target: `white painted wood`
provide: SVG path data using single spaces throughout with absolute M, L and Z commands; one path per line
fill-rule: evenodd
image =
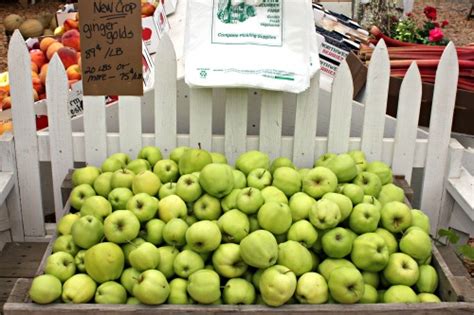
M 308 141 L 316 136 L 319 102 L 319 89 L 320 71 L 316 72 L 311 81 L 309 89 L 297 96 L 294 137 L 293 156 L 293 162 L 304 167 L 312 167 L 315 159 L 315 149 L 313 141 Z
M 14 186 L 14 182 L 13 173 L 11 172 L 0 172 L 0 205 L 4 204 L 7 198 Z
M 10 41 L 8 57 L 8 68 L 10 73 L 15 74 L 10 76 L 10 90 L 12 101 L 12 115 L 14 123 L 14 128 L 15 146 L 22 212 L 25 235 L 39 237 L 44 236 L 44 223 L 42 203 L 40 174 L 35 117 L 33 105 L 33 91 L 31 73 L 31 63 L 28 51 L 20 32 L 16 30 Z
M 414 61 L 409 68 L 401 84 L 398 104 L 397 119 L 397 126 L 395 139 L 394 156 L 392 166 L 394 174 L 405 176 L 405 179 L 410 185 L 411 181 L 418 124 L 422 93 L 421 77 L 417 66 Z
M 204 88 L 192 88 L 190 91 L 190 139 L 189 146 L 195 148 L 200 147 L 205 150 L 211 150 L 212 146 L 212 89 Z
M 385 117 L 388 95 L 390 72 L 390 63 L 386 46 L 383 40 L 380 40 L 375 48 L 368 70 L 366 89 L 367 93 L 365 106 L 365 110 L 362 133 L 362 144 L 361 149 L 365 152 L 366 156 L 369 161 L 378 160 L 382 158 L 382 141 L 384 134 Z
M 459 204 L 455 203 L 454 202 L 453 207 L 452 215 L 451 217 L 448 226 L 464 233 L 468 235 L 474 235 L 474 222 L 466 213 L 461 207 Z
M 90 165 L 100 167 L 107 155 L 106 130 L 105 99 L 103 96 L 83 96 L 84 116 L 84 126 L 86 163 Z
M 330 121 L 328 135 L 328 152 L 340 154 L 348 151 L 350 132 L 352 110 L 353 82 L 351 72 L 345 60 L 340 64 L 333 82 L 331 101 Z
M 167 157 L 176 146 L 177 122 L 177 82 L 175 79 L 177 75 L 176 54 L 172 43 L 167 34 L 160 40 L 156 56 L 158 56 L 155 66 L 155 75 L 154 88 L 155 86 L 154 98 L 156 146 L 160 147 L 162 153 Z
M 9 231 L 10 229 L 10 224 L 8 214 L 8 210 L 5 204 L 1 203 L 0 204 L 0 232 Z M 10 234 L 9 232 L 8 235 Z
M 260 127 L 259 148 L 261 152 L 267 153 L 272 160 L 280 156 L 281 152 L 282 130 L 282 115 L 283 101 L 281 92 L 267 91 L 262 91 L 260 122 Z
M 11 239 L 10 232 L 8 231 L 2 231 L 4 232 L 0 232 L 0 251 L 2 250 L 6 243 L 11 241 Z
M 469 169 L 464 164 L 464 159 L 466 155 L 467 150 L 463 146 L 457 139 L 451 138 L 449 141 L 448 157 L 449 164 L 448 169 L 447 178 L 457 177 L 461 177 L 461 171 L 462 167 L 466 167 L 466 169 L 469 173 Z
M 247 124 L 248 102 L 248 89 L 226 89 L 226 101 L 225 124 L 225 149 L 224 151 L 229 164 L 233 165 L 240 154 L 246 152 Z
M 473 176 L 462 167 L 460 177 L 456 178 L 448 178 L 446 186 L 447 190 L 452 196 L 455 200 L 471 219 L 471 221 L 474 221 L 474 176 Z
M 137 96 L 119 96 L 119 111 L 120 145 L 120 151 L 129 154 L 134 159 L 138 154 L 142 147 L 141 137 L 142 133 L 141 108 L 141 98 Z
M 74 164 L 71 122 L 68 110 L 68 91 L 67 76 L 62 63 L 58 55 L 55 55 L 49 64 L 46 85 L 46 90 L 48 97 L 48 122 L 50 133 L 50 145 L 54 198 L 56 221 L 60 220 L 63 208 L 63 203 L 61 191 L 61 184 L 68 173 L 70 169 L 74 168 Z
M 444 177 L 446 173 L 448 153 L 448 148 L 453 117 L 459 70 L 457 54 L 453 43 L 449 43 L 444 51 L 437 69 L 432 105 L 430 121 L 430 128 L 428 149 L 422 189 L 421 202 L 421 208 L 430 218 L 433 233 L 438 225 L 438 221 L 441 203 L 441 198 L 444 187 Z

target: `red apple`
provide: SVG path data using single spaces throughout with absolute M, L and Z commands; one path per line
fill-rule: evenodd
M 62 47 L 57 52 L 65 68 L 66 69 L 72 65 L 77 64 L 77 53 L 75 49 L 74 48 L 66 47 Z
M 65 47 L 69 47 L 73 48 L 77 51 L 80 51 L 80 35 L 79 31 L 75 29 L 71 29 L 63 34 L 62 37 L 62 43 Z
M 38 69 L 40 69 L 44 63 L 45 64 L 47 61 L 46 57 L 44 54 L 40 49 L 34 49 L 30 51 L 30 55 L 31 61 L 37 65 Z
M 67 74 L 68 80 L 80 80 L 81 78 L 81 70 L 78 64 L 74 64 L 67 68 L 66 72 Z
M 143 3 L 141 7 L 141 12 L 142 16 L 152 16 L 156 8 L 152 4 L 147 2 L 148 3 Z

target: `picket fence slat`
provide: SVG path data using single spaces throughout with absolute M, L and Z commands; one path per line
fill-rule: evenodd
M 155 67 L 154 96 L 154 102 L 155 130 L 156 140 L 155 145 L 161 149 L 164 156 L 168 156 L 173 149 L 177 146 L 176 142 L 177 126 L 177 79 L 176 81 L 177 74 L 176 53 L 173 44 L 166 33 L 159 43 L 156 55 L 160 57 L 156 61 Z
M 226 89 L 225 136 L 225 147 L 224 151 L 229 163 L 234 164 L 239 155 L 246 151 L 247 121 L 248 99 L 248 89 Z
M 47 105 L 48 111 L 48 123 L 50 131 L 50 147 L 52 168 L 55 214 L 57 222 L 61 218 L 63 210 L 63 203 L 61 191 L 61 183 L 68 173 L 74 166 L 74 160 L 72 142 L 72 132 L 71 121 L 67 106 L 68 102 L 68 82 L 66 72 L 62 63 L 57 53 L 52 59 L 48 67 L 48 73 L 46 83 L 46 90 L 48 97 L 48 101 Z
M 380 160 L 382 156 L 382 141 L 384 134 L 385 116 L 387 104 L 390 73 L 390 63 L 386 45 L 384 41 L 380 40 L 375 49 L 369 65 L 367 78 L 366 89 L 367 98 L 366 99 L 362 135 L 362 144 L 361 148 L 365 153 L 368 161 Z
M 435 233 L 438 225 L 442 194 L 445 187 L 444 183 L 447 172 L 447 166 L 448 150 L 450 139 L 450 133 L 452 125 L 456 95 L 459 70 L 458 59 L 454 45 L 451 41 L 445 49 L 441 57 L 436 74 L 430 120 L 428 144 L 428 149 L 421 198 L 421 207 L 427 214 L 430 218 L 432 233 Z
M 405 176 L 406 181 L 410 184 L 411 180 L 414 158 L 419 115 L 421 103 L 422 91 L 421 77 L 417 66 L 414 61 L 409 68 L 401 84 L 397 115 L 397 127 L 395 137 L 395 143 L 392 166 L 393 172 L 396 174 Z
M 133 159 L 137 156 L 142 147 L 142 143 L 141 139 L 142 131 L 141 106 L 141 98 L 137 96 L 120 96 L 118 105 L 119 107 L 119 124 L 121 141 L 120 139 L 120 151 L 129 154 Z
M 262 91 L 260 125 L 260 139 L 259 147 L 260 151 L 267 153 L 272 160 L 280 156 L 281 152 L 282 126 L 282 118 L 283 100 L 281 92 L 267 91 Z
M 330 121 L 328 135 L 328 152 L 340 154 L 348 151 L 351 124 L 353 85 L 352 75 L 346 61 L 343 61 L 338 68 L 332 87 L 331 100 Z
M 311 80 L 309 89 L 297 96 L 296 112 L 295 117 L 294 143 L 293 150 L 293 162 L 297 165 L 304 167 L 312 167 L 315 159 L 315 149 L 314 142 L 307 140 L 316 137 L 319 102 L 319 93 L 320 71 L 317 71 Z
M 212 89 L 204 88 L 190 88 L 190 139 L 189 146 L 196 148 L 199 146 L 205 150 L 211 150 L 212 146 L 212 107 L 213 103 L 212 94 Z
M 15 140 L 15 148 L 17 163 L 19 185 L 25 235 L 35 237 L 41 237 L 45 235 L 41 188 L 40 173 L 38 151 L 38 143 L 36 135 L 36 125 L 33 101 L 33 91 L 31 71 L 31 63 L 28 51 L 20 32 L 16 29 L 10 41 L 8 56 L 8 68 L 10 72 L 15 74 L 10 76 L 10 91 L 12 102 L 12 116 L 15 126 L 13 131 Z
M 83 96 L 84 117 L 84 126 L 86 158 L 86 163 L 95 166 L 100 166 L 107 156 L 106 127 L 106 120 L 105 97 L 101 96 Z

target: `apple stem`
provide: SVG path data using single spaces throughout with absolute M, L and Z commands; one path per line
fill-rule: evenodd
M 199 149 L 203 149 L 201 147 L 201 143 L 199 141 L 198 145 Z

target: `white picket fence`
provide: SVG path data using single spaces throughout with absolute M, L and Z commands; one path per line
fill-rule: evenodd
M 174 147 L 185 145 L 196 147 L 199 143 L 204 149 L 225 153 L 232 164 L 242 152 L 254 149 L 262 150 L 274 158 L 281 156 L 292 158 L 298 167 L 311 167 L 318 156 L 326 152 L 343 152 L 353 149 L 364 149 L 369 160 L 382 160 L 392 165 L 395 174 L 404 176 L 410 181 L 413 168 L 424 168 L 421 207 L 431 218 L 433 231 L 448 222 L 453 200 L 446 192 L 446 178 L 460 177 L 463 147 L 450 136 L 458 74 L 458 62 L 454 44 L 449 44 L 445 50 L 437 72 L 431 117 L 429 139 L 417 139 L 417 126 L 421 97 L 420 75 L 416 63 L 411 66 L 402 84 L 399 101 L 396 133 L 394 138 L 384 138 L 385 114 L 389 83 L 390 64 L 385 44 L 382 40 L 375 50 L 369 69 L 367 83 L 367 98 L 361 137 L 351 137 L 350 130 L 352 107 L 352 78 L 346 62 L 342 64 L 333 83 L 328 137 L 316 135 L 319 97 L 319 72 L 315 75 L 308 90 L 296 96 L 295 113 L 295 128 L 292 136 L 282 136 L 282 122 L 283 92 L 262 91 L 260 115 L 260 131 L 258 136 L 249 136 L 247 130 L 249 99 L 248 89 L 227 89 L 225 100 L 225 130 L 223 135 L 212 134 L 212 108 L 220 104 L 213 104 L 212 89 L 190 89 L 190 134 L 177 134 L 177 104 L 176 57 L 173 45 L 167 36 L 160 43 L 156 68 L 154 94 L 154 134 L 142 133 L 141 97 L 119 96 L 119 133 L 107 133 L 104 97 L 84 96 L 84 132 L 72 132 L 67 109 L 67 80 L 65 71 L 58 57 L 54 57 L 49 67 L 47 83 L 49 130 L 36 132 L 35 126 L 29 54 L 21 36 L 17 31 L 11 39 L 9 50 L 14 137 L 6 134 L 0 142 L 1 161 L 0 192 L 2 192 L 2 176 L 8 175 L 11 190 L 6 205 L 13 240 L 39 240 L 45 237 L 46 231 L 43 213 L 39 162 L 51 160 L 56 215 L 58 220 L 63 206 L 60 185 L 75 161 L 99 166 L 108 155 L 120 151 L 135 156 L 143 145 L 158 145 L 166 157 Z M 5 189 L 6 193 L 0 193 L 0 205 L 9 192 Z M 2 227 L 2 219 L 0 215 L 0 232 Z

